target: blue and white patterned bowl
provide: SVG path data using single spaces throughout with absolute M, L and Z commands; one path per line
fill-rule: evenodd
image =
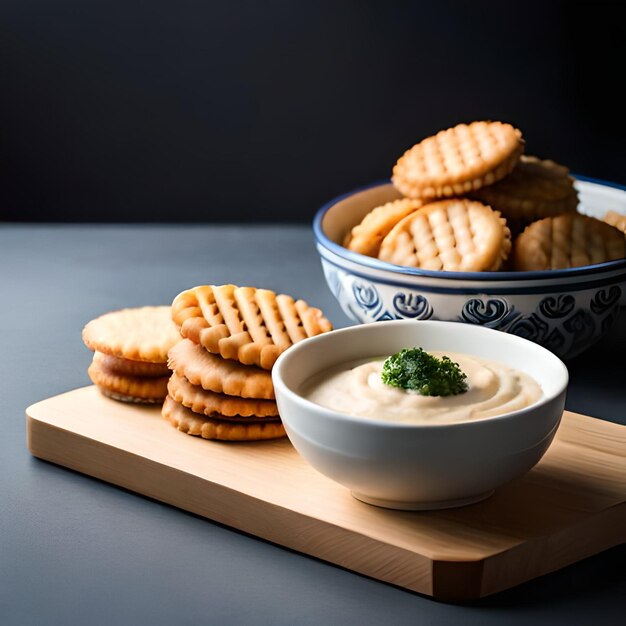
M 340 245 L 346 233 L 373 208 L 400 196 L 390 183 L 378 183 L 334 199 L 319 210 L 313 224 L 317 247 L 328 286 L 347 315 L 356 322 L 370 322 L 395 319 L 433 319 L 478 324 L 519 335 L 542 345 L 566 360 L 580 354 L 608 332 L 619 313 L 621 305 L 626 305 L 626 258 L 572 269 L 525 272 L 456 272 L 424 270 L 399 266 L 353 252 Z M 576 183 L 580 199 L 580 212 L 597 217 L 610 210 L 626 214 L 626 189 L 609 183 L 578 177 Z

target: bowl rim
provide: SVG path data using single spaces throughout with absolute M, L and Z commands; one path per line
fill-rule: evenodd
M 390 429 L 420 430 L 463 429 L 475 428 L 494 422 L 504 422 L 517 419 L 546 405 L 568 391 L 569 371 L 564 362 L 556 355 L 543 346 L 521 337 L 479 325 L 469 325 L 457 322 L 437 320 L 404 320 L 389 320 L 367 324 L 357 324 L 317 335 L 298 342 L 280 354 L 272 369 L 272 381 L 278 397 L 282 393 L 305 409 L 312 409 L 330 419 Z M 452 332 L 499 333 L 505 340 L 520 344 L 529 344 L 541 354 L 554 362 L 555 366 L 561 370 L 563 381 L 554 394 L 544 396 L 529 406 L 503 414 L 444 424 L 410 424 L 354 415 L 329 408 L 309 400 L 289 387 L 283 379 L 282 371 L 297 352 L 305 350 L 314 343 L 327 340 L 335 333 L 349 334 L 362 332 L 367 333 L 369 328 L 380 327 L 381 324 L 393 326 L 406 326 L 420 324 L 443 326 Z M 343 361 L 337 361 L 334 365 L 339 365 Z
M 599 275 L 609 272 L 626 268 L 626 258 L 613 260 L 601 263 L 571 268 L 553 270 L 461 272 L 445 270 L 428 270 L 397 265 L 351 251 L 332 241 L 324 232 L 322 225 L 325 215 L 338 203 L 358 193 L 378 187 L 392 184 L 390 180 L 378 180 L 335 197 L 318 209 L 313 220 L 313 230 L 316 242 L 337 256 L 358 265 L 403 275 L 454 280 L 483 281 L 505 281 L 536 280 L 543 281 L 589 275 Z M 572 175 L 576 182 L 588 183 L 621 191 L 626 194 L 626 186 L 620 184 L 580 175 Z

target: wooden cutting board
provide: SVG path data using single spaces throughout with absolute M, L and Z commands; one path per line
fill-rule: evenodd
M 401 512 L 378 508 L 355 500 L 346 489 L 316 472 L 300 457 L 287 440 L 236 444 L 205 441 L 177 431 L 160 417 L 159 408 L 128 405 L 104 397 L 91 385 L 31 405 L 26 411 L 29 449 L 35 456 L 87 474 L 301 552 L 390 583 L 446 601 L 463 601 L 489 595 L 562 567 L 626 541 L 626 427 L 566 411 L 555 440 L 541 462 L 523 478 L 498 490 L 489 500 L 462 508 L 433 512 Z

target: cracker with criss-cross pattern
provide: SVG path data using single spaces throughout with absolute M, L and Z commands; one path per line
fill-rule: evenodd
M 394 264 L 431 270 L 458 271 L 497 271 L 507 257 L 511 247 L 510 232 L 501 214 L 478 202 L 460 198 L 438 201 L 428 204 L 400 221 L 383 240 L 379 254 L 380 259 Z
M 298 341 L 331 330 L 332 326 L 319 309 L 311 307 L 302 300 L 296 300 L 285 294 L 277 295 L 271 290 L 231 285 L 212 286 L 207 285 L 193 288 L 183 292 L 174 299 L 172 306 L 172 318 L 179 327 L 182 336 L 227 359 L 237 360 L 246 365 L 254 365 L 269 370 L 282 352 Z
M 178 403 L 169 396 L 167 396 L 162 408 L 162 415 L 172 426 L 187 434 L 205 438 L 226 441 L 255 441 L 280 438 L 286 436 L 284 427 L 280 420 L 265 419 L 258 421 L 248 418 L 242 420 L 222 419 L 200 415 Z
M 520 131 L 507 123 L 483 121 L 457 125 L 425 139 L 406 151 L 393 168 L 392 183 L 403 195 L 413 198 L 431 199 L 463 195 L 494 183 L 511 172 L 519 160 L 524 148 L 524 142 Z
M 545 218 L 529 225 L 515 240 L 513 252 L 513 269 L 521 271 L 564 269 L 599 263 L 626 257 L 626 239 L 620 230 L 598 219 L 577 213 Z
M 495 210 L 500 211 L 512 231 L 521 232 L 528 224 L 540 219 L 566 213 L 575 213 L 578 205 L 578 196 L 569 169 L 550 160 L 541 160 L 536 157 L 524 155 L 510 174 L 494 184 L 470 193 L 472 197 L 489 205 Z
M 359 224 L 352 228 L 344 240 L 344 247 L 364 255 L 375 257 L 377 256 L 383 239 L 400 220 L 420 208 L 424 204 L 422 200 L 404 198 L 389 202 L 370 211 Z

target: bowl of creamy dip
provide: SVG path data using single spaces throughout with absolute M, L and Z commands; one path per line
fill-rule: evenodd
M 488 497 L 496 489 L 527 473 L 545 454 L 559 426 L 565 401 L 569 373 L 561 360 L 550 351 L 527 339 L 481 326 L 471 326 L 452 322 L 399 320 L 344 328 L 302 341 L 281 354 L 272 371 L 278 408 L 290 440 L 302 457 L 318 471 L 348 488 L 354 497 L 367 503 L 393 509 L 420 510 L 448 508 L 474 503 Z M 451 395 L 423 395 L 424 389 L 407 389 L 382 382 L 385 359 L 405 349 L 420 348 L 436 358 L 447 357 L 464 373 L 465 391 Z

